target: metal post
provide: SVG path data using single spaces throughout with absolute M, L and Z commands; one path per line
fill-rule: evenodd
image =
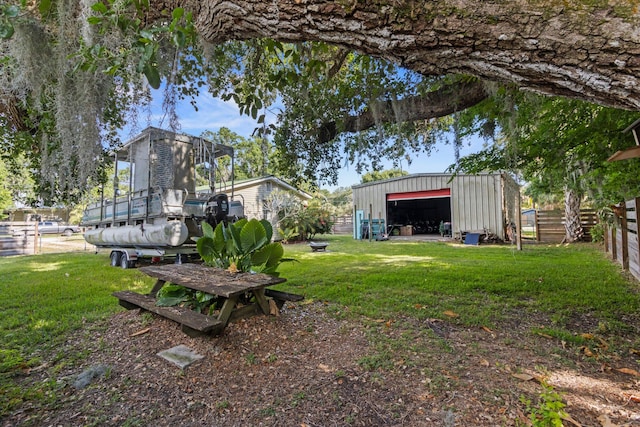
M 353 213 L 353 217 L 352 221 L 353 227 L 353 238 L 357 240 L 358 236 L 358 232 L 357 227 L 358 229 L 357 216 L 357 205 L 354 204 Z
M 516 231 L 517 235 L 516 240 L 517 250 L 522 250 L 522 222 L 521 201 L 520 192 L 518 189 L 517 195 L 516 208 L 517 212 L 516 219 Z
M 371 243 L 372 237 L 372 205 L 371 203 L 369 207 L 369 211 L 368 218 L 369 218 L 368 225 L 368 231 L 369 229 L 368 236 L 369 240 Z
M 115 226 L 116 214 L 117 199 L 117 195 L 118 187 L 117 189 L 118 177 L 118 156 L 117 151 L 114 156 L 115 160 L 114 176 L 113 183 L 113 196 L 112 219 L 112 226 Z
M 131 225 L 132 205 L 132 201 L 133 179 L 133 164 L 131 150 L 132 152 L 132 146 L 130 146 L 128 151 L 129 169 L 129 180 L 127 200 L 127 225 Z
M 147 136 L 147 154 L 148 158 L 147 167 L 147 187 L 146 191 L 145 214 L 145 222 L 148 221 L 150 208 L 151 204 L 151 191 L 152 185 L 151 181 L 152 177 L 152 172 L 153 164 L 156 160 L 155 153 L 152 152 L 152 146 L 151 133 L 149 132 Z

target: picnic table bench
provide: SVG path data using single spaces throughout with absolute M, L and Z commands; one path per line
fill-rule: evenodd
M 146 295 L 130 291 L 120 291 L 112 294 L 119 299 L 120 305 L 128 309 L 142 308 L 173 320 L 181 324 L 182 329 L 187 335 L 194 336 L 205 334 L 220 334 L 229 322 L 260 313 L 268 315 L 274 310 L 270 304 L 275 304 L 277 309 L 281 308 L 285 301 L 301 301 L 303 296 L 267 289 L 270 286 L 285 282 L 286 279 L 258 273 L 231 273 L 225 270 L 206 266 L 202 264 L 188 263 L 186 264 L 172 264 L 142 267 L 138 270 L 157 279 L 150 293 Z M 156 294 L 167 283 L 172 283 L 216 296 L 217 314 L 212 315 L 202 314 L 188 308 L 176 306 L 168 307 L 156 306 Z

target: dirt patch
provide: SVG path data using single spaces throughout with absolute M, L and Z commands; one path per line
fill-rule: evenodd
M 638 369 L 637 355 L 608 353 L 587 358 L 584 350 L 531 332 L 533 324 L 524 320 L 496 329 L 463 327 L 451 321 L 413 319 L 375 320 L 346 316 L 339 307 L 318 304 L 289 304 L 278 317 L 259 316 L 230 325 L 220 337 L 188 338 L 174 322 L 135 310 L 114 315 L 106 325 L 92 326 L 76 333 L 49 363 L 67 367 L 55 372 L 45 365 L 25 375 L 23 382 L 56 381 L 59 387 L 54 404 L 38 407 L 26 405 L 3 420 L 1 425 L 56 425 L 261 426 L 497 426 L 527 425 L 528 410 L 537 405 L 542 388 L 538 380 L 544 377 L 561 395 L 575 424 L 565 421 L 565 425 L 603 426 L 607 419 L 618 425 L 640 425 L 640 377 L 616 370 L 620 368 Z M 182 344 L 205 357 L 182 370 L 156 355 L 160 351 Z M 109 366 L 109 373 L 82 390 L 72 385 L 83 370 L 99 364 Z M 87 355 L 80 364 L 61 364 L 59 359 L 79 354 Z M 521 401 L 521 396 L 533 400 L 529 407 Z
M 91 253 L 96 252 L 96 247 L 86 242 L 82 234 L 78 233 L 71 236 L 45 235 L 42 236 L 36 240 L 37 253 L 55 253 L 78 252 L 87 252 Z

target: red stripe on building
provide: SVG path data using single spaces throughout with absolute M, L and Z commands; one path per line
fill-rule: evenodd
M 431 198 L 450 197 L 451 193 L 449 187 L 444 189 L 432 190 L 411 192 L 393 193 L 387 194 L 387 201 L 402 200 L 426 199 Z

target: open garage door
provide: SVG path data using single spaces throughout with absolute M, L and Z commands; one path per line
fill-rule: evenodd
M 447 189 L 430 190 L 410 192 L 394 193 L 387 194 L 387 218 L 390 234 L 395 235 L 400 233 L 401 227 L 409 225 L 412 226 L 412 234 L 440 234 L 440 223 L 449 225 L 448 229 L 450 230 L 451 214 L 451 190 Z

